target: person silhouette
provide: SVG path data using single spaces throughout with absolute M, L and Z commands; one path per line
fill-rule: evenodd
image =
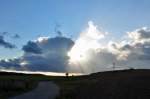
M 67 78 L 69 75 L 69 73 L 67 71 L 65 75 L 66 75 Z

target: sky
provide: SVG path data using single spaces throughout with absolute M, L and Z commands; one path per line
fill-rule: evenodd
M 117 40 L 121 38 L 129 31 L 133 31 L 138 28 L 145 27 L 150 27 L 150 21 L 149 23 L 150 14 L 149 10 L 150 10 L 150 0 L 10 0 L 0 0 L 0 32 L 1 34 L 6 32 L 6 34 L 3 34 L 3 40 L 5 40 L 5 43 L 10 43 L 16 47 L 14 48 L 9 48 L 13 46 L 6 47 L 0 46 L 0 59 L 12 59 L 16 57 L 21 57 L 24 53 L 23 46 L 25 46 L 30 41 L 37 40 L 37 38 L 43 36 L 52 38 L 59 35 L 55 31 L 56 25 L 60 25 L 58 28 L 61 32 L 64 37 L 70 38 L 74 41 L 78 40 L 81 32 L 88 26 L 88 22 L 91 21 L 103 30 L 108 32 L 108 37 L 103 41 L 107 41 L 109 39 Z

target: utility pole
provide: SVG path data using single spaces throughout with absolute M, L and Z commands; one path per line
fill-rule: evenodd
M 115 66 L 116 64 L 117 63 L 113 62 L 113 68 L 112 66 L 114 72 L 115 69 Z

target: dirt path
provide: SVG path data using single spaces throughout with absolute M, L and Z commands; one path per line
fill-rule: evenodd
M 55 99 L 55 98 L 59 93 L 59 87 L 57 85 L 50 81 L 41 81 L 43 82 L 39 82 L 38 87 L 35 89 L 31 91 L 15 97 L 9 98 L 12 99 Z

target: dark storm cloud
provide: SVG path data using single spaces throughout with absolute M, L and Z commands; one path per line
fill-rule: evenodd
M 42 52 L 41 48 L 34 42 L 32 41 L 28 41 L 28 43 L 27 44 L 23 46 L 22 50 L 27 53 L 41 54 Z
M 70 46 L 74 44 L 74 43 L 71 39 L 64 37 L 54 37 L 56 38 L 52 38 L 44 39 L 44 38 L 37 42 L 39 46 L 40 45 L 43 49 L 44 50 L 50 50 L 50 52 L 59 52 L 57 53 L 62 52 L 66 52 L 67 51 L 72 47 Z
M 49 71 L 62 72 L 66 71 L 67 66 L 67 62 L 66 60 L 68 59 L 62 58 L 64 57 L 54 55 L 53 57 L 50 53 L 51 56 L 47 57 L 41 56 L 43 55 L 37 55 L 39 56 L 35 55 L 25 56 L 24 55 L 23 60 L 28 63 L 24 64 L 26 65 L 22 65 L 28 68 L 30 70 L 38 71 L 36 70 L 43 71 Z
M 27 63 L 23 65 L 29 69 L 32 70 L 38 70 L 49 71 L 62 72 L 67 71 L 68 60 L 69 58 L 67 54 L 70 49 L 73 45 L 74 43 L 71 39 L 64 37 L 57 37 L 53 38 L 39 37 L 41 38 L 37 38 L 39 39 L 33 43 L 37 44 L 42 50 L 42 53 L 40 54 L 31 54 L 25 53 L 23 57 L 22 58 L 22 63 Z
M 6 68 L 14 67 L 15 68 L 20 68 L 21 64 L 20 66 L 20 59 L 10 59 L 6 60 L 0 60 L 0 66 Z
M 5 41 L 3 36 L 0 36 L 0 46 L 4 46 L 3 47 L 11 49 L 16 47 L 16 46 L 6 41 Z
M 35 41 L 27 41 L 29 42 L 25 45 L 24 45 L 22 49 L 25 51 L 24 55 L 19 58 L 17 59 L 19 60 L 11 60 L 7 61 L 3 60 L 0 61 L 0 66 L 6 67 L 4 66 L 12 67 L 12 66 L 16 68 L 17 69 L 21 69 L 19 68 L 25 67 L 29 70 L 38 71 L 48 71 L 63 72 L 67 71 L 68 61 L 69 58 L 67 54 L 70 49 L 73 45 L 74 43 L 71 39 L 64 37 L 58 37 L 52 38 L 44 37 L 40 37 Z

